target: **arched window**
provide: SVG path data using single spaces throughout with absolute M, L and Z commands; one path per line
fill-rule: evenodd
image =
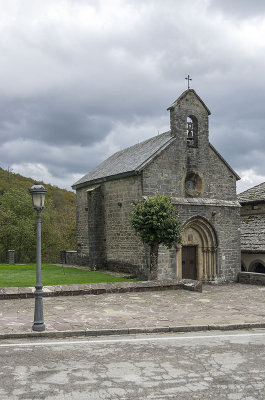
M 198 143 L 198 122 L 196 117 L 192 115 L 189 115 L 187 118 L 187 140 L 188 146 L 193 147 L 197 147 Z

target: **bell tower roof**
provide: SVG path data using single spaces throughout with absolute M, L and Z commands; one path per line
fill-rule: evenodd
M 191 94 L 196 96 L 196 97 L 202 105 L 206 110 L 209 116 L 211 113 L 209 109 L 202 100 L 199 96 L 195 91 L 194 89 L 187 89 L 167 108 L 167 110 L 171 110 L 177 106 L 187 95 Z

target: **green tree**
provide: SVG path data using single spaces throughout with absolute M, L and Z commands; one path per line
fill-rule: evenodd
M 173 205 L 169 196 L 163 196 L 157 195 L 157 196 L 143 200 L 136 205 L 133 205 L 134 208 L 130 216 L 130 220 L 132 225 L 141 238 L 144 243 L 150 246 L 150 279 L 153 280 L 157 279 L 158 252 L 159 244 L 164 244 L 167 248 L 171 248 L 176 243 L 181 243 L 181 226 L 178 219 L 178 214 L 174 205 Z
M 35 244 L 35 224 L 31 200 L 30 196 L 26 192 L 10 189 L 1 196 L 0 201 L 0 249 L 5 255 L 9 249 L 15 250 L 15 255 L 18 260 L 23 260 L 24 262 L 32 260 Z
M 34 184 L 34 180 L 22 176 L 13 172 L 10 168 L 6 171 L 0 167 L 0 246 L 1 260 L 4 261 L 7 254 L 7 250 L 14 249 L 16 262 L 25 262 L 30 261 L 35 262 L 36 252 L 35 253 L 36 239 L 36 214 L 32 207 L 31 198 L 28 189 Z M 76 247 L 75 224 L 76 216 L 76 198 L 75 193 L 41 182 L 47 190 L 45 202 L 45 208 L 42 213 L 42 262 L 51 263 L 60 262 L 60 250 L 74 250 Z
M 8 250 L 15 250 L 15 256 L 16 262 L 35 262 L 36 254 L 36 213 L 33 208 L 30 193 L 26 190 L 9 189 L 0 196 L 0 254 L 6 258 Z M 75 210 L 74 203 L 67 201 L 62 197 L 59 207 L 54 204 L 53 197 L 48 196 L 45 200 L 45 208 L 42 212 L 42 262 L 60 262 L 60 250 L 64 249 L 68 250 L 75 249 Z

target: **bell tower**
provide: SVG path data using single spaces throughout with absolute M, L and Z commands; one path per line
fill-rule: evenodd
M 170 118 L 171 134 L 174 136 L 179 136 L 188 143 L 189 146 L 199 147 L 200 143 L 207 142 L 209 143 L 208 116 L 212 113 L 193 89 L 188 89 L 182 93 L 182 94 L 168 109 L 170 112 Z
M 211 112 L 194 90 L 188 88 L 168 109 L 170 112 L 170 119 L 171 135 L 176 137 L 176 141 L 180 158 L 185 171 L 184 176 L 184 192 L 186 197 L 195 197 L 202 196 L 204 189 L 204 182 L 208 180 L 204 178 L 208 176 L 207 162 L 205 160 L 209 160 L 209 135 L 208 118 Z

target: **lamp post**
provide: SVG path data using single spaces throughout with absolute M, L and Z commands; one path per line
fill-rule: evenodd
M 34 295 L 35 299 L 34 322 L 31 330 L 40 332 L 45 330 L 45 326 L 43 314 L 43 302 L 42 298 L 43 290 L 42 291 L 43 286 L 41 282 L 41 212 L 44 208 L 45 195 L 47 191 L 41 184 L 35 183 L 29 190 L 32 197 L 33 208 L 36 210 L 37 216 L 37 221 L 36 225 L 37 229 L 37 234 L 36 257 L 36 282 Z

